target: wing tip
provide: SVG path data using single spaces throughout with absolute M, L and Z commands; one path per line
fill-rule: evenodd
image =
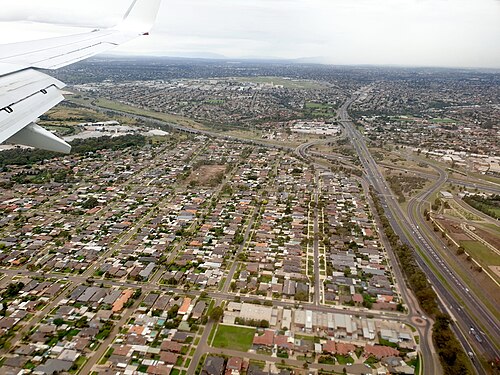
M 123 21 L 115 28 L 122 31 L 131 31 L 140 33 L 142 35 L 149 35 L 149 31 L 152 27 L 157 17 L 162 0 L 134 0 L 125 14 Z

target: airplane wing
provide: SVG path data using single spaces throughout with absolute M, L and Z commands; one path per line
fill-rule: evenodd
M 57 152 L 69 153 L 71 149 L 70 145 L 35 123 L 38 117 L 65 99 L 60 91 L 66 85 L 37 69 L 57 69 L 85 59 L 115 47 L 141 35 L 147 35 L 156 18 L 161 0 L 134 0 L 121 23 L 114 28 L 55 38 L 26 42 L 0 45 L 0 143 L 20 144 Z

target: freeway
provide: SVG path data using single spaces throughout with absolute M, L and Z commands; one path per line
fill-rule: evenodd
M 433 285 L 443 302 L 443 307 L 448 310 L 453 309 L 453 315 L 462 328 L 462 332 L 455 324 L 453 328 L 456 334 L 466 351 L 473 351 L 469 342 L 473 342 L 476 348 L 480 344 L 480 348 L 491 360 L 499 356 L 496 346 L 498 341 L 495 336 L 495 343 L 478 329 L 478 336 L 481 342 L 477 342 L 472 335 L 467 336 L 463 332 L 467 332 L 472 327 L 488 326 L 489 332 L 496 336 L 500 331 L 496 322 L 477 302 L 475 297 L 469 293 L 463 282 L 457 277 L 435 253 L 416 225 L 412 225 L 402 212 L 400 207 L 392 195 L 365 143 L 363 138 L 349 119 L 347 110 L 354 101 L 355 97 L 348 100 L 342 107 L 339 112 L 340 119 L 359 156 L 361 163 L 365 170 L 365 179 L 380 192 L 386 215 L 397 234 L 408 244 L 416 243 L 419 248 L 429 254 L 433 268 L 425 262 L 424 257 L 417 257 L 418 262 Z M 163 127 L 168 126 L 173 130 L 183 132 L 246 142 L 250 144 L 282 149 L 288 151 L 293 151 L 291 147 L 273 145 L 263 142 L 241 139 L 212 132 L 198 130 L 172 124 L 149 117 L 130 114 L 126 112 L 99 108 L 95 106 L 89 106 L 96 110 L 103 110 L 142 120 Z M 430 370 L 433 361 L 425 360 L 424 374 L 435 374 L 439 371 Z M 311 145 L 305 144 L 295 151 L 303 157 Z M 473 364 L 478 374 L 486 374 L 479 361 L 474 361 Z M 460 306 L 463 302 L 467 307 L 478 311 L 478 316 L 471 317 L 471 314 Z M 453 293 L 448 290 L 450 285 L 454 285 Z M 434 274 L 434 269 L 438 269 L 440 276 Z M 403 228 L 410 228 L 411 233 L 407 233 Z M 478 319 L 485 324 L 476 325 Z M 217 297 L 222 297 L 221 293 L 217 293 Z M 452 293 L 459 294 L 459 299 Z M 425 359 L 430 357 L 424 353 Z
M 496 186 L 495 184 L 485 180 L 483 181 L 472 182 L 460 179 L 447 177 L 447 181 L 451 183 L 465 187 L 471 189 L 480 189 L 481 191 L 493 194 L 500 194 L 500 187 Z M 392 165 L 385 163 L 379 163 L 379 165 L 385 168 L 396 170 L 406 173 L 412 173 L 421 177 L 432 180 L 438 180 L 440 176 L 439 174 L 425 173 L 427 172 Z M 426 161 L 424 163 L 436 169 L 440 169 L 435 165 L 430 162 Z
M 252 145 L 275 149 L 279 149 L 285 151 L 295 151 L 295 148 L 283 145 L 279 145 L 267 142 L 249 139 L 233 136 L 223 134 L 219 132 L 196 129 L 176 124 L 171 122 L 167 122 L 151 116 L 139 115 L 121 110 L 111 109 L 105 107 L 101 107 L 94 103 L 92 104 L 85 104 L 76 102 L 77 105 L 86 108 L 88 108 L 101 113 L 111 113 L 138 120 L 157 126 L 160 128 L 167 129 L 173 131 L 195 135 L 199 135 L 226 140 L 235 141 Z
M 472 296 L 469 290 L 454 272 L 445 262 L 438 251 L 427 245 L 432 243 L 432 239 L 427 231 L 424 230 L 425 224 L 422 217 L 423 205 L 427 204 L 427 200 L 443 185 L 447 178 L 446 172 L 444 170 L 437 168 L 440 175 L 438 182 L 418 197 L 410 201 L 408 207 L 408 215 L 412 228 L 417 228 L 419 232 L 425 239 L 427 253 L 432 263 L 448 276 L 448 285 L 456 285 L 455 291 L 462 291 L 467 296 Z M 492 314 L 475 295 L 476 303 L 468 304 L 468 308 L 476 318 L 482 317 L 481 323 L 487 327 L 487 331 L 494 337 L 494 341 L 498 343 L 498 336 L 499 328 L 498 323 Z M 448 306 L 451 316 L 462 315 L 462 319 L 468 323 L 462 329 L 467 332 L 472 327 L 476 327 L 474 320 L 469 318 L 468 314 L 462 314 L 462 305 L 455 301 L 454 302 L 452 294 L 449 294 L 452 300 Z M 484 355 L 496 357 L 496 349 L 490 341 L 485 339 L 486 335 L 482 335 L 478 338 L 472 335 L 476 341 L 484 341 L 483 348 L 478 348 Z
M 436 357 L 435 353 L 432 349 L 433 347 L 431 331 L 432 322 L 428 319 L 422 319 L 419 309 L 418 303 L 412 291 L 407 288 L 404 277 L 397 260 L 393 252 L 388 251 L 388 255 L 391 262 L 393 272 L 399 285 L 399 290 L 403 297 L 408 309 L 408 315 L 405 317 L 390 317 L 391 320 L 402 321 L 416 326 L 421 339 L 420 350 L 424 359 L 423 364 L 423 372 L 426 374 L 438 374 L 440 366 L 439 361 Z M 309 148 L 327 141 L 314 141 L 300 145 L 295 151 L 298 157 L 305 159 L 314 154 L 308 152 Z M 369 200 L 373 212 L 376 213 L 369 195 L 369 188 L 366 179 L 360 179 Z M 389 242 L 381 230 L 381 239 L 386 249 L 390 249 Z M 313 310 L 322 308 L 317 306 L 307 308 Z M 315 275 L 319 275 L 319 269 L 315 267 Z M 378 227 L 381 228 L 381 224 L 377 222 Z M 314 262 L 317 267 L 318 262 Z M 357 311 L 352 313 L 359 314 Z
M 386 215 L 395 231 L 406 244 L 416 244 L 423 253 L 415 252 L 418 264 L 424 271 L 447 310 L 453 309 L 452 315 L 457 321 L 460 328 L 454 325 L 453 328 L 459 340 L 467 351 L 472 351 L 472 345 L 490 361 L 498 357 L 497 347 L 499 328 L 497 321 L 475 296 L 471 294 L 463 282 L 447 265 L 432 247 L 428 238 L 415 221 L 406 218 L 378 168 L 362 136 L 350 120 L 347 111 L 350 105 L 356 100 L 356 95 L 343 105 L 339 113 L 342 122 L 365 170 L 365 176 L 370 183 L 379 193 Z M 488 335 L 467 336 L 462 332 L 467 332 L 474 327 L 485 327 L 494 337 L 494 341 Z M 445 173 L 441 173 L 438 180 L 431 191 L 425 193 L 422 198 L 427 198 L 440 186 L 445 182 L 447 177 Z M 486 374 L 479 361 L 473 361 L 473 365 L 478 374 Z

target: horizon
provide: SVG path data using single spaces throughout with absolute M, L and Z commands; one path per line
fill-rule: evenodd
M 95 56 L 83 63 L 99 60 L 111 59 L 157 59 L 188 60 L 214 62 L 223 62 L 232 63 L 230 62 L 243 63 L 247 62 L 264 64 L 267 63 L 273 64 L 283 63 L 301 65 L 314 65 L 335 67 L 370 68 L 414 69 L 456 70 L 475 71 L 486 71 L 489 73 L 500 73 L 500 68 L 479 67 L 439 66 L 384 64 L 355 63 L 349 64 L 343 64 L 307 61 L 301 61 L 309 59 L 307 58 L 243 58 L 232 58 L 223 56 L 219 57 L 201 56 L 197 57 L 189 56 L 158 55 L 127 54 L 110 52 Z
M 197 0 L 164 0 L 156 24 L 149 37 L 128 43 L 116 50 L 117 54 L 179 57 L 239 59 L 312 59 L 319 63 L 331 65 L 348 65 L 403 66 L 500 69 L 500 50 L 495 48 L 500 32 L 500 2 L 496 0 L 457 0 L 452 8 L 447 0 L 380 0 L 374 1 L 360 0 L 355 2 L 344 0 L 313 0 L 306 2 L 302 0 L 255 0 L 250 2 L 218 0 L 210 4 Z M 82 28 L 75 27 L 105 28 L 119 23 L 130 1 L 109 0 L 105 2 L 95 0 L 69 4 L 60 0 L 47 0 L 41 9 L 34 0 L 20 0 L 4 7 L 0 20 L 0 31 L 9 36 L 9 42 L 80 33 Z

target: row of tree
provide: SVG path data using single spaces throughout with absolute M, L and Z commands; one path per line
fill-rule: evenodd
M 384 213 L 379 197 L 372 191 L 371 195 L 375 204 L 376 209 L 381 221 L 385 233 L 390 243 L 392 248 L 396 255 L 410 287 L 415 293 L 418 300 L 423 310 L 429 315 L 434 316 L 440 312 L 437 302 L 437 296 L 428 281 L 426 276 L 417 263 L 414 256 L 412 247 L 402 243 L 399 237 L 394 231 Z
M 417 298 L 422 309 L 431 316 L 435 317 L 436 321 L 433 327 L 433 340 L 441 362 L 443 369 L 445 375 L 470 374 L 467 364 L 467 357 L 463 349 L 453 333 L 450 326 L 451 321 L 449 316 L 441 312 L 437 303 L 437 296 L 424 273 L 418 265 L 414 256 L 414 250 L 409 246 L 402 243 L 399 237 L 394 231 L 384 213 L 379 197 L 371 190 L 371 195 L 375 204 L 376 210 L 379 216 L 386 235 L 405 275 L 407 282 Z
M 95 152 L 101 150 L 119 150 L 136 146 L 144 146 L 147 142 L 146 136 L 138 135 L 125 135 L 118 137 L 110 137 L 106 136 L 97 138 L 81 139 L 76 140 L 71 143 L 72 149 L 72 154 L 81 155 L 91 152 Z M 37 149 L 13 149 L 0 152 L 0 168 L 5 168 L 9 165 L 30 165 L 62 156 L 60 154 L 48 151 Z
M 496 219 L 500 219 L 500 195 L 494 195 L 490 197 L 484 197 L 480 195 L 474 195 L 470 196 L 465 196 L 463 199 L 465 202 L 474 208 Z

